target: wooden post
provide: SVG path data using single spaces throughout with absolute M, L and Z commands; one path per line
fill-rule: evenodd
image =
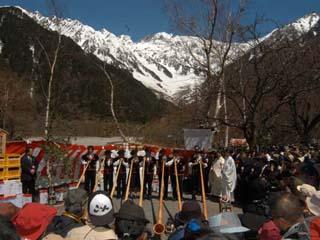
M 6 144 L 8 132 L 4 131 L 6 130 L 0 129 L 0 145 L 1 143 L 0 155 L 4 155 L 6 152 Z

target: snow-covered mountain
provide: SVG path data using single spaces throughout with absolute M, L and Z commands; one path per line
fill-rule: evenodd
M 92 53 L 102 60 L 122 68 L 128 69 L 137 80 L 141 81 L 144 85 L 153 90 L 166 96 L 172 96 L 183 87 L 199 82 L 203 79 L 201 75 L 194 66 L 198 66 L 198 62 L 190 54 L 190 49 L 197 59 L 202 59 L 204 55 L 202 49 L 201 44 L 197 38 L 188 36 L 178 36 L 162 32 L 148 36 L 138 42 L 133 42 L 130 37 L 125 35 L 117 36 L 105 29 L 100 30 L 96 30 L 89 26 L 84 24 L 77 20 L 73 20 L 68 18 L 58 20 L 54 17 L 46 17 L 37 12 L 33 13 L 22 9 L 23 12 L 31 17 L 44 27 L 51 30 L 60 30 L 62 34 L 71 38 L 87 53 Z M 267 41 L 273 38 L 277 34 L 285 32 L 286 33 L 303 34 L 309 32 L 315 25 L 319 23 L 320 16 L 316 13 L 312 13 L 280 29 L 276 29 L 261 39 L 261 41 Z M 232 46 L 229 57 L 230 61 L 251 48 L 255 44 L 249 43 L 236 43 Z M 225 43 L 215 42 L 216 45 L 223 48 Z M 214 59 L 213 64 L 216 65 L 218 60 Z

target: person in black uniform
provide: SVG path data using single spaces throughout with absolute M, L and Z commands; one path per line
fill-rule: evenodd
M 119 150 L 118 153 L 119 157 L 117 159 L 114 163 L 114 166 L 119 167 L 120 167 L 119 176 L 118 174 L 117 183 L 117 198 L 119 198 L 124 197 L 126 190 L 126 185 L 127 169 L 129 166 L 128 159 L 125 158 L 125 151 L 123 150 Z M 119 166 L 120 162 L 122 164 Z
M 111 152 L 110 150 L 106 150 L 105 152 L 105 156 L 104 177 L 104 191 L 108 192 L 110 194 L 113 187 L 113 159 L 111 156 Z
M 201 191 L 201 186 L 200 171 L 200 167 L 199 165 L 201 160 L 203 164 L 203 169 L 207 167 L 207 164 L 206 159 L 203 159 L 199 147 L 196 146 L 195 148 L 195 152 L 191 159 L 191 160 L 189 163 L 189 167 L 191 167 L 191 172 L 192 190 L 192 199 L 195 200 L 196 200 L 196 195 L 200 193 Z M 205 169 L 203 172 L 204 175 L 205 171 Z
M 140 172 L 139 167 L 140 169 L 139 163 L 141 162 L 141 158 L 137 156 L 137 150 L 132 150 L 130 154 L 131 154 L 131 158 L 129 160 L 130 168 L 132 163 L 133 165 L 132 170 L 131 181 L 131 185 L 130 187 L 132 191 L 133 192 L 137 193 L 139 191 L 140 187 Z
M 88 146 L 87 151 L 87 153 L 82 156 L 82 164 L 84 165 L 89 164 L 89 165 L 85 173 L 85 189 L 88 193 L 89 194 L 93 191 L 94 185 L 95 187 L 96 174 L 99 169 L 99 159 L 98 155 L 94 153 L 94 147 L 92 146 Z
M 23 193 L 26 194 L 32 194 L 33 200 L 35 196 L 35 189 L 36 169 L 36 163 L 34 158 L 32 155 L 32 149 L 27 147 L 25 151 L 25 153 L 22 157 L 20 161 L 21 163 L 21 178 Z
M 151 155 L 151 151 L 148 149 L 146 149 L 146 158 L 144 176 L 144 194 L 146 199 L 151 199 L 152 195 L 152 186 L 154 171 L 156 165 L 156 161 L 154 157 Z
M 183 178 L 185 174 L 185 163 L 184 159 L 180 156 L 179 156 L 177 151 L 175 149 L 173 153 L 174 157 L 174 161 L 176 161 L 177 166 L 178 180 L 179 184 L 179 188 L 181 200 L 183 199 Z M 175 190 L 173 193 L 174 198 L 176 198 L 177 200 L 178 194 L 177 189 L 178 189 L 176 185 Z M 175 179 L 171 180 L 176 182 L 176 178 L 175 173 L 174 171 L 174 178 Z
M 177 199 L 176 192 L 176 182 L 174 170 L 174 158 L 173 154 L 170 154 L 168 158 L 167 157 L 165 165 L 164 184 L 164 199 L 167 199 L 168 197 L 168 188 L 169 178 L 170 176 L 171 188 L 172 188 L 173 200 L 175 200 Z
M 164 149 L 160 149 L 158 156 L 157 162 L 156 167 L 157 165 L 157 172 L 159 184 L 159 189 L 158 194 L 159 192 L 159 199 L 160 197 L 161 190 L 162 178 L 162 165 L 163 161 L 165 162 L 167 161 L 167 157 L 165 153 Z M 165 182 L 164 184 L 164 189 L 165 187 Z M 166 173 L 166 168 L 165 171 Z

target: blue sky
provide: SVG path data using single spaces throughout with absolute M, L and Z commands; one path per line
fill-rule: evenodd
M 76 19 L 97 29 L 105 28 L 117 35 L 124 34 L 130 35 L 134 40 L 138 40 L 150 34 L 163 31 L 168 32 L 174 32 L 170 25 L 169 19 L 164 9 L 163 0 L 61 0 L 64 16 L 71 18 Z M 257 14 L 273 19 L 282 24 L 288 23 L 311 12 L 320 12 L 320 0 L 251 0 L 248 11 L 247 21 L 249 21 Z M 0 5 L 18 5 L 32 11 L 37 10 L 45 15 L 49 14 L 46 2 L 45 0 L 0 0 Z M 272 30 L 273 26 L 265 26 L 261 31 L 266 32 Z

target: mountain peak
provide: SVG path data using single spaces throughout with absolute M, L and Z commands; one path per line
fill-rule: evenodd
M 295 29 L 297 31 L 301 33 L 305 33 L 310 31 L 313 27 L 315 27 L 317 23 L 318 23 L 320 19 L 320 15 L 318 13 L 314 12 L 313 12 L 309 14 L 308 14 L 294 22 L 295 23 L 289 24 L 289 26 L 293 26 Z
M 158 33 L 154 33 L 156 34 L 149 35 L 142 39 L 142 42 L 156 41 L 158 40 L 163 41 L 167 41 L 173 38 L 174 36 L 173 34 L 164 32 L 160 32 Z

